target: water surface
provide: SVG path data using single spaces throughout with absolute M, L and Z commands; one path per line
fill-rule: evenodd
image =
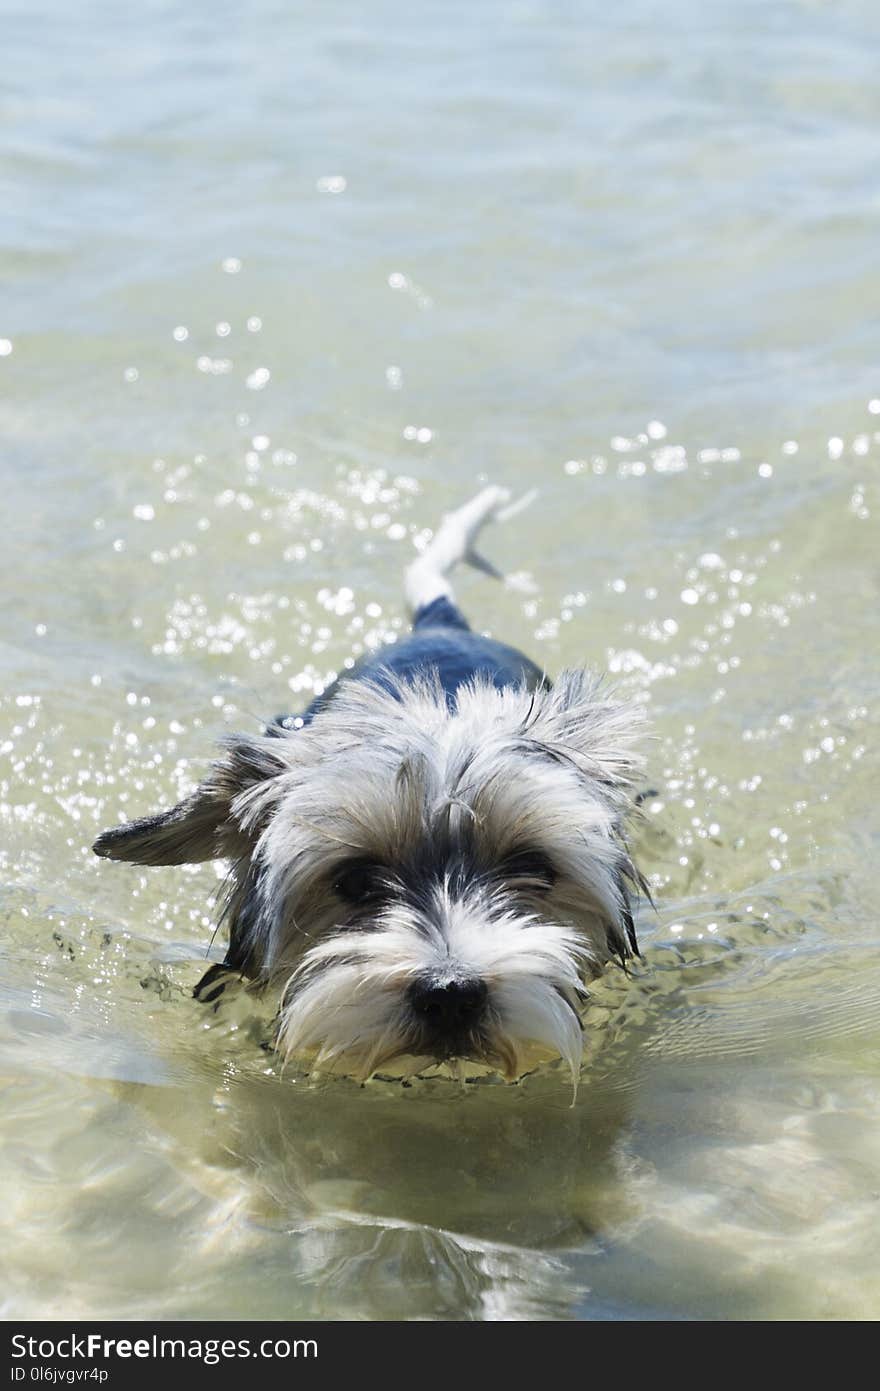
M 614 14 L 591 4 L 311 4 L 66 6 L 53 1 L 6 12 L 0 117 L 0 421 L 5 525 L 0 560 L 0 821 L 3 1307 L 6 1317 L 869 1318 L 878 1316 L 880 953 L 876 914 L 879 321 L 877 313 L 877 8 L 866 3 L 630 4 Z M 630 982 L 612 973 L 595 992 L 578 1105 L 553 1067 L 516 1086 L 309 1084 L 264 1051 L 268 1019 L 243 1000 L 210 1015 L 188 998 L 211 943 L 215 868 L 145 871 L 97 862 L 87 849 L 99 829 L 174 801 L 204 769 L 217 735 L 305 703 L 351 656 L 403 628 L 400 570 L 441 513 L 486 479 L 541 492 L 529 513 L 487 537 L 485 550 L 507 571 L 527 573 L 534 592 L 462 574 L 458 594 L 476 624 L 524 647 L 549 669 L 594 662 L 649 707 L 656 735 L 640 854 L 658 901 L 639 921 L 646 960 Z

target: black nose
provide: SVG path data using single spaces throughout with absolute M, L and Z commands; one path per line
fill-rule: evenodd
M 463 978 L 448 980 L 418 980 L 409 988 L 409 1000 L 412 1010 L 432 1034 L 442 1037 L 454 1037 L 476 1024 L 484 1010 L 488 996 L 488 987 L 480 978 Z

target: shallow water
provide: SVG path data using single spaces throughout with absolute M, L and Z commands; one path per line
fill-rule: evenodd
M 4 494 L 0 898 L 3 932 L 2 1308 L 8 1317 L 873 1318 L 879 1313 L 880 957 L 875 893 L 880 343 L 876 301 L 877 8 L 866 3 L 628 4 L 623 17 L 576 4 L 317 5 L 67 7 L 5 17 L 0 172 L 3 188 L 0 390 Z M 596 662 L 649 706 L 656 734 L 640 854 L 659 903 L 639 921 L 645 960 L 630 982 L 612 974 L 596 990 L 576 1108 L 562 1072 L 550 1066 L 518 1086 L 308 1084 L 263 1049 L 269 1022 L 244 1000 L 209 1015 L 188 997 L 211 941 L 213 868 L 148 872 L 96 861 L 87 849 L 98 829 L 169 803 L 200 773 L 218 733 L 303 704 L 352 655 L 404 626 L 399 574 L 417 539 L 484 478 L 541 491 L 530 512 L 487 536 L 485 549 L 503 568 L 531 576 L 534 593 L 462 573 L 457 592 L 476 624 L 522 645 L 549 668 Z

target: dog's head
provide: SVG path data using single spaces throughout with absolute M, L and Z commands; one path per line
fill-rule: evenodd
M 482 679 L 460 688 L 452 708 L 438 682 L 428 679 L 385 686 L 352 680 L 308 725 L 282 734 L 232 740 L 204 783 L 177 808 L 103 834 L 95 845 L 97 854 L 144 864 L 175 864 L 219 857 L 232 860 L 229 888 L 230 966 L 259 981 L 283 985 L 278 1044 L 281 1051 L 365 1078 L 396 1060 L 409 1071 L 436 1061 L 477 1060 L 513 1079 L 540 1056 L 563 1056 L 575 1076 L 582 1056 L 581 1004 L 585 985 L 611 956 L 623 961 L 637 951 L 629 897 L 640 881 L 623 840 L 642 721 L 640 708 L 612 701 L 583 671 L 567 671 L 552 688 L 498 690 Z

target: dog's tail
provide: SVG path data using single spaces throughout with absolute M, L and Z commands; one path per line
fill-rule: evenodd
M 424 551 L 407 568 L 404 582 L 406 600 L 414 613 L 440 598 L 454 600 L 453 589 L 446 575 L 461 560 L 498 579 L 505 578 L 493 564 L 475 551 L 474 544 L 482 528 L 491 520 L 506 520 L 531 502 L 536 494 L 534 490 L 511 504 L 509 490 L 494 485 L 484 489 L 468 503 L 445 516 L 436 533 Z

